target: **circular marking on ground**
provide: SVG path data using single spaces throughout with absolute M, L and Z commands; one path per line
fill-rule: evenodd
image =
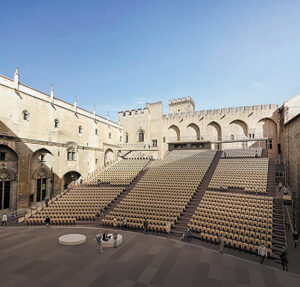
M 85 241 L 86 243 L 86 236 L 81 234 L 68 234 L 59 237 L 59 243 L 63 245 L 79 245 L 84 243 Z
M 103 241 L 102 239 L 102 246 L 106 248 L 109 247 L 114 247 L 113 236 L 113 234 L 111 233 L 109 233 L 108 236 L 109 237 L 111 238 L 107 241 Z M 121 244 L 123 240 L 123 236 L 120 234 L 118 234 L 117 237 L 117 246 Z

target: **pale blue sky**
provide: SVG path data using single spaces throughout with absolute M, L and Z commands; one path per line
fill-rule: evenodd
M 167 112 L 167 101 L 173 98 L 190 96 L 195 100 L 197 110 L 236 106 L 275 103 L 281 104 L 285 100 L 300 92 L 300 1 L 245 1 L 215 0 L 199 1 L 160 0 L 62 1 L 6 1 L 2 0 L 0 7 L 1 14 L 0 21 L 1 32 L 0 43 L 0 73 L 11 78 L 17 64 L 20 70 L 21 82 L 47 93 L 50 92 L 51 82 L 55 87 L 55 96 L 69 102 L 73 102 L 75 94 L 78 99 L 78 105 L 92 111 L 93 105 L 97 104 L 97 113 L 105 116 L 109 110 L 112 119 L 117 120 L 117 111 L 132 108 L 143 107 L 145 102 L 164 101 L 164 112 Z

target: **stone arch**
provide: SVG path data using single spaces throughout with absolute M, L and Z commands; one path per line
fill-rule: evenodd
M 187 128 L 191 128 L 194 132 L 193 136 L 195 136 L 197 140 L 200 140 L 200 129 L 198 125 L 194 123 L 190 123 L 187 127 Z
M 70 183 L 71 184 L 73 182 L 78 180 L 81 176 L 81 174 L 79 172 L 75 171 L 68 171 L 68 172 L 64 174 L 63 179 L 64 189 L 67 189 Z
M 272 138 L 276 138 L 278 133 L 278 123 L 273 119 L 268 117 L 264 117 L 258 121 L 259 127 L 259 132 L 261 132 L 263 137 L 267 137 L 267 138 L 271 137 Z
M 207 125 L 208 129 L 208 135 L 209 135 L 211 139 L 221 141 L 222 139 L 222 129 L 219 123 L 212 121 Z
M 46 197 L 50 198 L 53 194 L 53 189 L 54 179 L 53 175 L 54 159 L 52 152 L 45 148 L 40 148 L 34 152 L 31 156 L 30 163 L 30 191 L 29 200 L 30 204 L 35 204 L 35 203 L 43 201 Z
M 0 160 L 0 189 L 1 195 L 2 201 L 1 199 L 0 209 L 6 209 L 11 208 L 15 209 L 17 205 L 18 177 L 18 155 L 13 148 L 7 145 L 5 141 L 0 141 L 0 151 L 1 155 Z
M 8 168 L 0 168 L 0 180 L 3 181 L 1 180 L 10 181 L 15 181 L 17 177 L 17 176 L 16 172 Z
M 111 162 L 114 161 L 115 157 L 113 150 L 111 148 L 107 148 L 104 154 L 104 164 L 105 166 Z
M 32 179 L 44 178 L 48 179 L 46 178 L 51 178 L 52 176 L 51 170 L 50 172 L 47 168 L 44 167 L 43 167 L 36 169 L 32 174 Z
M 180 139 L 180 129 L 177 127 L 179 126 L 177 126 L 173 124 L 174 125 L 172 125 L 168 128 L 169 134 L 169 139 L 173 140 L 172 139 L 174 138 L 175 140 L 175 137 L 178 142 Z
M 78 145 L 76 142 L 70 141 L 66 143 L 65 146 L 67 149 L 67 150 L 71 149 L 75 149 L 73 150 L 77 151 L 79 146 Z
M 237 139 L 242 137 L 248 137 L 248 126 L 246 122 L 242 120 L 238 119 L 232 121 L 228 124 L 231 126 L 230 133 L 230 135 L 234 135 L 234 138 Z

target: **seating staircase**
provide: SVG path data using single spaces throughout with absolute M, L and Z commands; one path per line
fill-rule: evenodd
M 144 168 L 138 175 L 130 185 L 124 189 L 124 190 L 117 199 L 112 202 L 112 204 L 107 207 L 104 211 L 104 217 L 107 215 L 125 198 L 136 185 L 139 181 L 145 174 L 151 166 L 153 162 L 154 161 L 149 161 L 147 165 Z M 100 220 L 99 218 L 98 223 L 102 224 L 101 223 Z
M 273 201 L 273 224 L 272 241 L 272 245 L 273 253 L 272 257 L 274 257 L 275 261 L 279 263 L 281 262 L 280 259 L 280 254 L 282 250 L 285 246 L 286 244 L 285 223 L 283 204 L 283 200 L 278 198 L 274 198 Z
M 196 210 L 204 194 L 208 187 L 210 181 L 221 157 L 222 151 L 217 151 L 204 177 L 202 181 L 198 187 L 195 194 L 192 198 L 190 202 L 185 209 L 184 213 L 183 214 L 178 221 L 173 229 L 172 228 L 171 234 L 177 237 L 182 235 Z

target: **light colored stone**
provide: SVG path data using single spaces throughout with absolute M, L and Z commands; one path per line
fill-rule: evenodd
M 86 243 L 86 236 L 81 234 L 68 234 L 59 237 L 59 243 L 62 245 L 79 245 L 84 243 L 85 241 Z

